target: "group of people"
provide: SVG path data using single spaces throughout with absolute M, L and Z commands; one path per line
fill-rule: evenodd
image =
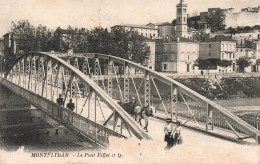
M 164 126 L 164 130 L 165 136 L 164 141 L 167 142 L 167 146 L 164 148 L 167 150 L 171 149 L 174 145 L 178 145 L 182 143 L 181 130 L 182 129 L 181 126 L 181 122 L 179 121 L 176 122 L 176 126 L 174 127 L 172 123 L 172 119 L 170 118 L 166 118 L 166 125 Z
M 72 98 L 71 100 L 70 98 L 69 103 L 66 104 L 66 108 L 72 111 L 75 109 L 75 105 L 72 101 Z M 59 95 L 59 99 L 58 97 L 56 101 L 58 105 L 64 106 L 64 101 L 60 93 Z

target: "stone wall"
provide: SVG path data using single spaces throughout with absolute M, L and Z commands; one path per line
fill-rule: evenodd
M 226 13 L 226 18 L 225 20 L 226 28 L 232 27 L 235 28 L 238 26 L 250 26 L 259 25 L 260 23 L 260 12 L 255 13 L 251 12 L 240 12 L 236 13 Z

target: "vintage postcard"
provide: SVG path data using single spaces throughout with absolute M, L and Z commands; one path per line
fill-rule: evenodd
M 34 163 L 125 163 L 180 164 L 192 163 L 219 164 L 260 164 L 260 0 L 161 0 L 23 0 L 0 0 L 0 160 L 0 164 L 19 163 L 23 164 Z

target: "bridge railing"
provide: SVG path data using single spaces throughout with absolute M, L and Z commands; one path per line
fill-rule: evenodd
M 1 84 L 9 89 L 26 100 L 30 102 L 36 107 L 52 118 L 57 121 L 63 125 L 67 128 L 75 132 L 79 135 L 87 137 L 90 142 L 94 144 L 96 144 L 102 147 L 108 147 L 109 145 L 109 136 L 113 136 L 121 138 L 126 138 L 126 137 L 97 123 L 84 117 L 69 110 L 47 99 L 45 99 L 38 95 L 17 85 L 17 84 L 11 82 L 6 79 L 0 77 L 0 82 Z

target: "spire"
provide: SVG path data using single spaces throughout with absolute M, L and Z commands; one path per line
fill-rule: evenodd
M 184 2 L 184 0 L 180 0 L 180 4 L 183 4 Z

